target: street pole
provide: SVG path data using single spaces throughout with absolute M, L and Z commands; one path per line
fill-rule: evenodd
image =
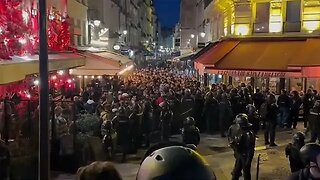
M 39 127 L 39 150 L 38 179 L 42 180 L 46 180 L 50 179 L 50 168 L 49 145 L 49 118 L 48 114 L 49 110 L 49 102 L 48 67 L 48 54 L 46 26 L 47 17 L 46 14 L 46 0 L 39 0 L 39 34 L 40 40 L 39 38 L 40 44 L 39 42 L 40 47 L 39 48 L 40 52 L 39 59 L 39 70 L 40 78 L 39 80 L 40 84 L 39 89 L 40 87 L 40 97 L 39 102 L 40 106 Z

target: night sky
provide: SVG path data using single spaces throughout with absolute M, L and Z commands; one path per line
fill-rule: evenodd
M 164 27 L 168 27 L 169 28 L 174 27 L 177 22 L 179 21 L 180 11 L 180 0 L 154 0 L 154 4 L 156 9 L 157 16 L 159 17 L 161 25 Z

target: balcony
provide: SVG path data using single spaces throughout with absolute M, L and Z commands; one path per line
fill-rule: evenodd
M 290 32 L 301 32 L 301 22 L 299 21 L 297 22 L 284 22 L 284 26 L 282 27 L 284 27 L 284 31 L 285 33 Z

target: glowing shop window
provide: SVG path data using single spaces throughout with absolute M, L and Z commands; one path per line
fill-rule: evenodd
M 282 30 L 282 23 L 270 23 L 269 26 L 269 32 L 274 33 L 283 31 Z
M 305 21 L 303 22 L 303 26 L 306 30 L 310 31 L 313 31 L 319 29 L 320 25 L 320 21 Z
M 249 33 L 249 25 L 243 24 L 239 25 L 236 25 L 235 28 L 235 34 L 238 35 L 248 35 Z

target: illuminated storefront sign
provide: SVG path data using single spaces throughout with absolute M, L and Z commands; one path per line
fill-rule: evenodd
M 290 77 L 301 77 L 301 73 L 299 72 L 285 72 L 267 71 L 254 71 L 236 70 L 216 70 L 211 69 L 205 71 L 212 74 L 217 74 L 221 75 L 237 77 L 263 77 L 267 78 L 272 77 L 277 77 L 281 78 Z

